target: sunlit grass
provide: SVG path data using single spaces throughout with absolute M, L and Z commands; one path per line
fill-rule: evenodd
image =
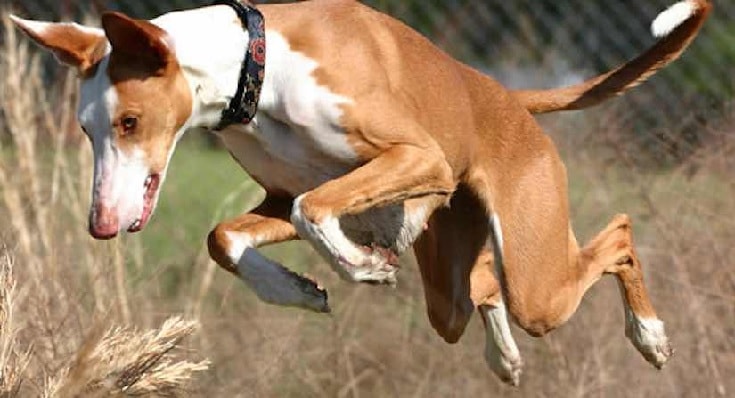
M 677 348 L 677 356 L 661 374 L 651 369 L 625 339 L 620 295 L 610 280 L 594 286 L 569 324 L 542 339 L 532 339 L 514 328 L 526 365 L 521 387 L 515 391 L 501 385 L 483 361 L 484 334 L 476 316 L 459 345 L 447 346 L 428 325 L 419 273 L 410 260 L 404 262 L 397 289 L 344 283 L 302 241 L 273 246 L 264 251 L 293 270 L 311 272 L 329 289 L 332 317 L 262 304 L 241 281 L 220 269 L 208 257 L 204 241 L 214 224 L 256 206 L 263 194 L 222 148 L 205 143 L 201 136 L 186 137 L 174 157 L 156 214 L 144 232 L 107 242 L 93 241 L 86 232 L 92 165 L 90 149 L 73 122 L 74 85 L 60 80 L 59 96 L 50 97 L 24 46 L 7 37 L 0 61 L 0 145 L 0 242 L 10 246 L 7 252 L 0 250 L 0 266 L 13 266 L 15 281 L 0 276 L 0 366 L 3 372 L 0 393 L 21 388 L 17 396 L 54 396 L 52 391 L 90 391 L 103 384 L 119 386 L 120 376 L 161 352 L 153 335 L 188 335 L 197 320 L 202 328 L 160 364 L 179 364 L 158 375 L 168 375 L 175 388 L 190 386 L 193 396 L 225 397 L 236 396 L 550 396 L 729 396 L 735 389 L 734 331 L 735 273 L 731 265 L 735 250 L 733 159 L 732 118 L 723 120 L 722 143 L 703 148 L 703 153 L 677 168 L 648 170 L 624 159 L 637 153 L 620 151 L 611 143 L 588 145 L 585 138 L 619 130 L 584 118 L 574 123 L 566 118 L 552 130 L 569 170 L 571 215 L 581 242 L 593 235 L 617 212 L 627 212 L 633 217 L 638 247 L 653 300 Z M 182 312 L 192 321 L 170 329 L 162 321 Z M 95 354 L 115 345 L 115 362 Z M 212 361 L 212 368 L 205 373 L 198 352 Z M 157 377 L 138 389 L 153 385 L 172 386 Z

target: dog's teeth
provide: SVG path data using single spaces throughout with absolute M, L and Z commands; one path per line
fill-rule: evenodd
M 131 228 L 134 229 L 138 229 L 141 225 L 141 220 L 136 220 L 133 224 Z
M 151 186 L 152 182 L 152 177 L 149 176 L 146 180 L 144 186 L 147 188 Z

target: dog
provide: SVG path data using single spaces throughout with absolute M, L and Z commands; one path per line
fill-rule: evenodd
M 169 13 L 148 22 L 113 12 L 103 13 L 101 29 L 72 24 L 33 21 L 11 16 L 13 22 L 35 42 L 78 71 L 81 81 L 78 120 L 94 149 L 94 183 L 88 230 L 95 239 L 112 239 L 122 231 L 142 231 L 153 214 L 176 142 L 189 129 L 215 130 L 235 160 L 268 194 L 253 211 L 217 225 L 207 238 L 211 257 L 222 267 L 242 279 L 264 302 L 329 312 L 327 292 L 314 282 L 259 254 L 258 247 L 296 239 L 306 240 L 348 281 L 395 284 L 399 255 L 412 247 L 421 271 L 430 323 L 448 343 L 458 342 L 474 309 L 480 311 L 487 332 L 486 361 L 502 380 L 517 386 L 522 366 L 521 356 L 509 328 L 509 317 L 532 336 L 542 336 L 570 319 L 586 291 L 605 274 L 613 274 L 621 285 L 628 338 L 649 362 L 661 369 L 673 351 L 643 284 L 643 270 L 634 247 L 630 217 L 621 214 L 585 246 L 579 247 L 569 222 L 566 170 L 552 141 L 542 131 L 532 114 L 586 108 L 625 92 L 680 56 L 697 34 L 712 8 L 707 0 L 683 0 L 659 15 L 652 27 L 660 41 L 637 58 L 609 72 L 572 87 L 543 90 L 511 90 L 445 54 L 418 33 L 394 19 L 357 2 L 345 0 L 317 0 L 284 5 L 253 6 L 233 1 L 193 10 Z

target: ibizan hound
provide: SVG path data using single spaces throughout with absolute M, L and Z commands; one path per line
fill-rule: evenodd
M 619 215 L 585 247 L 579 248 L 569 222 L 566 170 L 551 140 L 542 131 L 531 114 L 589 107 L 628 90 L 677 58 L 695 37 L 712 7 L 706 0 L 684 0 L 662 13 L 652 27 L 660 41 L 633 61 L 586 82 L 564 89 L 512 91 L 445 54 L 416 32 L 392 18 L 351 0 L 319 0 L 281 5 L 248 6 L 228 4 L 166 14 L 151 21 L 136 20 L 119 13 L 104 13 L 101 29 L 77 25 L 12 19 L 31 38 L 78 71 L 82 80 L 78 117 L 94 148 L 95 170 L 89 229 L 94 238 L 110 239 L 122 231 L 136 232 L 144 228 L 152 216 L 175 144 L 188 129 L 216 129 L 235 160 L 268 191 L 264 202 L 250 212 L 217 226 L 208 239 L 212 259 L 245 281 L 260 298 L 270 303 L 327 312 L 327 294 L 317 284 L 260 255 L 257 247 L 300 238 L 308 241 L 347 280 L 395 284 L 398 255 L 413 246 L 420 267 L 431 324 L 447 342 L 458 342 L 474 309 L 478 307 L 487 328 L 486 358 L 492 369 L 504 380 L 518 385 L 522 361 L 509 327 L 509 315 L 530 335 L 541 336 L 565 322 L 575 311 L 584 293 L 604 274 L 615 274 L 622 288 L 627 336 L 650 363 L 661 368 L 672 352 L 661 321 L 657 317 L 643 283 L 643 271 L 633 245 L 631 219 Z M 224 109 L 247 105 L 242 123 L 222 123 Z

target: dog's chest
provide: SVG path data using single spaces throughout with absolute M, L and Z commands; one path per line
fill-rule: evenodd
M 247 126 L 234 126 L 220 133 L 225 144 L 233 156 L 245 170 L 267 189 L 284 191 L 295 196 L 313 189 L 325 182 L 343 175 L 356 167 L 360 161 L 349 141 L 348 133 L 343 129 L 341 123 L 345 107 L 352 106 L 352 100 L 335 93 L 328 87 L 319 83 L 313 75 L 320 66 L 317 61 L 291 49 L 285 38 L 273 30 L 268 33 L 268 59 L 259 109 L 254 122 Z
M 345 174 L 355 167 L 356 156 L 348 144 L 343 132 L 337 129 L 323 129 L 292 126 L 260 113 L 257 118 L 257 126 L 230 128 L 219 134 L 223 142 L 237 162 L 255 179 L 267 189 L 289 193 L 294 196 L 309 191 L 330 180 Z

